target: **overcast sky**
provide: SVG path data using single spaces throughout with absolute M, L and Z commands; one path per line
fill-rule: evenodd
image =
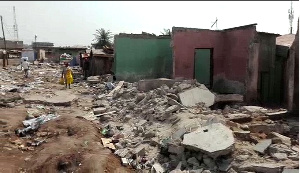
M 218 21 L 217 25 L 218 29 L 224 29 L 248 24 L 257 23 L 257 30 L 259 31 L 282 34 L 287 34 L 289 30 L 288 10 L 291 4 L 289 1 L 259 2 L 260 1 L 238 2 L 231 1 L 229 2 L 210 2 L 196 1 L 198 2 L 175 1 L 159 2 L 161 1 L 119 2 L 93 2 L 85 2 L 69 1 L 70 2 L 54 1 L 37 2 L 31 1 L 26 2 L 10 1 L 0 1 L 0 13 L 3 17 L 5 34 L 8 39 L 14 39 L 13 26 L 14 22 L 13 13 L 13 5 L 16 9 L 16 14 L 19 33 L 19 40 L 23 40 L 27 44 L 34 41 L 34 35 L 37 34 L 37 41 L 47 41 L 52 42 L 57 46 L 90 45 L 94 37 L 95 30 L 101 28 L 110 30 L 113 34 L 117 34 L 121 32 L 130 33 L 137 33 L 146 32 L 158 34 L 165 28 L 172 28 L 173 26 L 209 29 L 217 17 Z M 294 15 L 294 33 L 296 32 L 297 20 L 299 16 L 299 1 L 294 1 L 293 6 L 295 10 Z

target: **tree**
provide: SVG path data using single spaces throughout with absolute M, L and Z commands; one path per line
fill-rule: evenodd
M 106 30 L 102 28 L 101 29 L 97 29 L 95 34 L 93 34 L 95 37 L 96 38 L 92 41 L 96 41 L 93 45 L 96 49 L 101 48 L 104 46 L 110 46 L 112 45 L 112 41 L 111 40 L 113 36 L 111 32 L 108 30 Z
M 163 29 L 164 31 L 160 33 L 163 35 L 171 35 L 171 33 L 170 29 Z

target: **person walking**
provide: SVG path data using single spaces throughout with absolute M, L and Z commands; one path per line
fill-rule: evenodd
M 64 77 L 66 88 L 69 87 L 70 90 L 71 88 L 70 86 L 72 82 L 73 84 L 73 77 L 72 73 L 73 73 L 71 68 L 70 68 L 68 63 L 65 63 L 65 66 L 63 67 L 62 74 L 63 79 Z
M 28 78 L 29 64 L 30 63 L 26 60 L 28 59 L 24 59 L 23 63 L 22 61 L 22 66 L 21 66 L 24 70 L 25 74 L 25 78 Z
M 90 65 L 90 63 L 88 59 L 86 58 L 85 57 L 83 66 L 84 74 L 84 80 L 86 80 L 88 76 Z

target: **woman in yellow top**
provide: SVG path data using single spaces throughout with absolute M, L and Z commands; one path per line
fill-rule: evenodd
M 63 70 L 62 74 L 65 80 L 66 89 L 68 85 L 70 90 L 70 84 L 73 83 L 73 78 L 72 73 L 73 73 L 71 68 L 69 67 L 68 63 L 65 63 L 65 68 L 63 68 Z

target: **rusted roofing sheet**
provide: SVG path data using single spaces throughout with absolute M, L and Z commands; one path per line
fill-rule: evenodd
M 295 39 L 295 34 L 286 34 L 288 35 L 283 35 L 276 38 L 276 45 L 284 46 L 288 47 L 292 47 L 291 46 L 293 43 Z

